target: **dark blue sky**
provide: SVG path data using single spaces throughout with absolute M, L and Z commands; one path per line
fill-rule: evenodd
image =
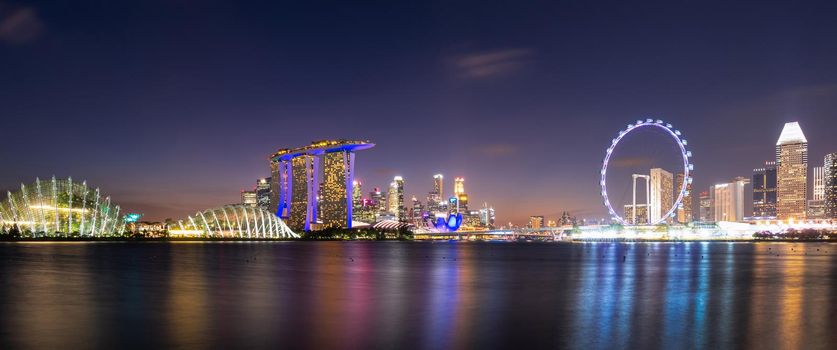
M 497 208 L 499 220 L 522 223 L 529 215 L 554 216 L 567 209 L 584 216 L 604 216 L 596 180 L 602 156 L 611 138 L 629 122 L 649 115 L 672 121 L 689 139 L 696 167 L 696 191 L 738 175 L 749 176 L 752 169 L 774 156 L 774 145 L 784 122 L 798 120 L 808 136 L 812 166 L 821 164 L 824 153 L 837 151 L 837 3 L 832 2 L 592 1 L 469 2 L 459 1 L 293 1 L 237 2 L 205 1 L 0 1 L 0 113 L 2 124 L 0 187 L 7 188 L 52 175 L 89 180 L 124 207 L 146 213 L 151 220 L 180 216 L 212 206 L 238 201 L 239 189 L 252 187 L 256 177 L 268 175 L 267 156 L 277 148 L 295 146 L 326 138 L 371 139 L 377 147 L 357 155 L 357 174 L 368 192 L 372 186 L 386 187 L 393 175 L 404 175 L 407 194 L 425 196 L 436 172 L 446 174 L 450 190 L 453 176 L 464 176 L 472 202 L 489 202 Z

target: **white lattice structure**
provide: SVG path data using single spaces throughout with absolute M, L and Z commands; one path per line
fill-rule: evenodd
M 273 239 L 280 238 L 299 238 L 299 235 L 293 232 L 280 218 L 266 210 L 260 208 L 241 205 L 228 205 L 199 212 L 194 215 L 178 221 L 176 225 L 170 226 L 169 231 L 169 236 L 183 236 L 217 238 L 237 238 L 248 239 L 269 238 Z

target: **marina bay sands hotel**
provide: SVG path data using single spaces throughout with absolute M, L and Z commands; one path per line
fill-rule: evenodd
M 289 226 L 295 229 L 310 230 L 318 217 L 322 220 L 322 226 L 352 228 L 352 201 L 355 155 L 357 151 L 371 148 L 375 145 L 369 141 L 346 140 L 345 139 L 316 141 L 307 146 L 291 149 L 280 149 L 270 157 L 271 178 L 270 189 L 270 210 L 285 220 Z M 321 183 L 320 176 L 320 161 L 323 165 L 322 174 L 323 178 Z M 318 209 L 322 211 L 318 216 Z

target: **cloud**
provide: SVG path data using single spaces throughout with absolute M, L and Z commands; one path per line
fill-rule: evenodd
M 13 9 L 7 13 L 0 12 L 0 41 L 10 44 L 24 44 L 35 40 L 40 37 L 46 28 L 34 9 L 27 7 L 22 7 Z
M 461 70 L 462 75 L 468 78 L 478 79 L 498 76 L 508 74 L 519 70 L 529 61 L 530 61 L 535 53 L 533 50 L 524 48 L 509 49 L 486 51 L 464 55 L 457 58 L 455 62 L 456 66 Z
M 520 148 L 518 146 L 507 144 L 489 144 L 491 145 L 486 145 L 479 148 L 480 153 L 486 157 L 497 158 L 510 156 L 516 154 Z

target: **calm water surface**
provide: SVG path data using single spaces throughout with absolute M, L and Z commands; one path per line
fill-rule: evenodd
M 756 243 L 556 244 L 370 242 L 271 242 L 261 243 L 0 243 L 0 349 L 33 348 L 215 348 L 336 349 L 557 348 L 602 349 L 775 348 L 834 349 L 837 341 L 837 244 Z

